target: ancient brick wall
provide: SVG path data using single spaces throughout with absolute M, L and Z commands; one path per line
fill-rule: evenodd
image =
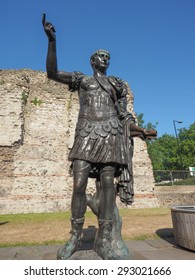
M 1 70 L 0 73 L 0 213 L 43 212 L 64 211 L 70 208 L 70 204 L 72 189 L 72 178 L 69 174 L 69 163 L 67 159 L 68 154 L 73 142 L 75 126 L 79 108 L 77 93 L 71 93 L 66 86 L 47 79 L 45 72 L 27 70 Z M 136 139 L 133 163 L 134 169 L 135 202 L 133 207 L 151 207 L 159 204 L 153 193 L 154 186 L 153 181 L 152 166 L 147 152 L 146 143 L 139 139 Z M 131 91 L 129 90 L 128 102 L 129 110 L 133 112 L 133 97 Z M 88 192 L 94 192 L 93 180 L 90 180 L 88 188 Z
M 171 207 L 177 205 L 194 205 L 195 197 L 195 186 L 193 185 L 180 185 L 182 186 L 176 185 L 172 185 L 174 186 L 155 186 L 154 190 L 155 198 L 156 196 L 161 206 Z

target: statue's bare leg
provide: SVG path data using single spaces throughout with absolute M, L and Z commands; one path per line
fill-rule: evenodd
M 103 259 L 111 260 L 112 259 L 120 259 L 120 257 L 116 254 L 112 248 L 112 236 L 113 220 L 113 216 L 115 204 L 115 199 L 114 176 L 115 170 L 114 166 L 104 166 L 100 174 L 100 187 L 101 185 L 100 192 L 99 202 L 98 215 L 98 219 L 99 227 L 97 235 L 94 244 L 94 251 Z
M 119 214 L 119 212 L 116 204 L 115 197 L 114 200 L 114 211 L 109 213 L 113 213 L 113 223 L 112 228 L 111 245 L 113 250 L 116 255 L 120 256 L 120 259 L 127 259 L 131 258 L 129 251 L 127 247 L 122 238 L 121 232 L 122 228 L 122 220 Z M 97 217 L 98 217 L 98 210 L 103 211 L 103 216 L 104 214 L 104 210 L 107 211 L 103 208 L 105 207 L 100 208 L 100 199 L 102 191 L 101 185 L 100 183 L 100 179 L 99 176 L 96 180 L 96 192 L 93 196 L 89 194 L 87 196 L 87 203 Z M 101 204 L 107 205 L 104 204 L 104 197 L 105 199 L 104 195 L 102 200 L 101 199 Z M 96 247 L 97 237 L 96 239 L 94 249 L 96 250 L 97 245 Z M 109 190 L 109 191 L 112 190 L 112 186 Z M 112 211 L 111 209 L 108 211 Z M 103 193 L 104 194 L 104 190 Z
M 72 199 L 71 206 L 72 217 L 71 218 L 71 236 L 68 242 L 62 247 L 58 250 L 57 254 L 57 258 L 60 259 L 68 259 L 78 248 L 80 244 L 81 235 L 84 222 L 84 215 L 86 211 L 87 204 L 86 199 L 86 190 L 88 179 L 90 168 L 90 164 L 84 161 L 79 160 L 75 160 L 73 167 L 74 184 L 73 189 Z

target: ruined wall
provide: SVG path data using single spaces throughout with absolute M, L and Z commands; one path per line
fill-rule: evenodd
M 69 209 L 72 189 L 72 178 L 69 174 L 69 163 L 67 159 L 68 154 L 73 142 L 75 125 L 77 118 L 79 107 L 77 94 L 69 91 L 67 86 L 48 80 L 44 72 L 28 70 L 1 70 L 0 73 L 0 213 L 44 212 L 61 211 Z M 149 207 L 158 205 L 158 201 L 154 196 L 153 191 L 154 187 L 151 162 L 148 156 L 146 145 L 141 139 L 135 139 L 134 163 L 135 199 L 134 207 Z M 133 111 L 133 97 L 129 89 L 129 110 Z M 88 192 L 94 192 L 93 181 L 89 181 Z
M 182 186 L 177 185 L 173 186 L 155 186 L 154 190 L 155 198 L 156 196 L 158 200 L 161 206 L 171 207 L 177 205 L 194 205 L 195 197 L 195 186 L 193 185 L 180 185 Z

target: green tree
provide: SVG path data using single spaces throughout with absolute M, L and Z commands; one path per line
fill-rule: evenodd
M 154 124 L 150 122 L 149 121 L 146 125 L 144 120 L 144 118 L 143 120 L 144 115 L 145 114 L 141 113 L 136 115 L 137 117 L 138 126 L 148 130 L 155 129 L 157 128 L 158 124 L 158 122 L 154 122 L 156 123 Z
M 138 114 L 136 114 L 138 126 L 144 128 L 144 125 L 145 121 L 143 119 L 144 114 L 142 113 Z
M 179 147 L 179 151 L 181 155 L 183 166 L 185 169 L 189 169 L 190 165 L 191 166 L 195 167 L 195 123 L 192 123 L 188 129 L 184 128 L 180 129 L 178 135 Z
M 150 158 L 152 162 L 153 169 L 156 170 L 164 170 L 164 155 L 162 147 L 159 142 L 160 141 L 155 141 L 151 143 L 148 140 L 147 145 L 148 151 Z
M 150 141 L 146 141 L 149 155 L 152 162 L 153 170 L 189 170 L 190 165 L 191 166 L 195 167 L 195 122 L 189 128 L 185 128 L 179 129 L 178 140 L 174 135 L 164 134 L 155 140 Z M 153 124 L 150 122 L 146 124 L 143 118 L 144 114 L 142 113 L 137 115 L 138 125 L 146 129 L 156 129 L 158 123 Z
M 177 142 L 175 137 L 171 135 L 167 134 L 165 134 L 160 137 L 159 137 L 158 141 L 162 151 L 163 155 L 163 162 L 164 170 L 179 170 L 180 168 L 180 162 L 178 158 L 177 147 Z
M 148 152 L 152 162 L 153 168 L 155 170 L 189 170 L 189 166 L 195 166 L 195 123 L 188 128 L 190 129 L 184 128 L 179 130 L 178 137 L 178 143 L 176 137 L 168 134 L 164 134 L 155 141 L 147 142 Z

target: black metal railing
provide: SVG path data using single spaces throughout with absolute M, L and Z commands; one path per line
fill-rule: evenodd
M 153 170 L 154 177 L 155 181 L 155 185 L 159 185 L 160 186 L 165 185 L 169 186 L 178 185 L 195 185 L 195 171 L 191 171 L 173 170 Z

